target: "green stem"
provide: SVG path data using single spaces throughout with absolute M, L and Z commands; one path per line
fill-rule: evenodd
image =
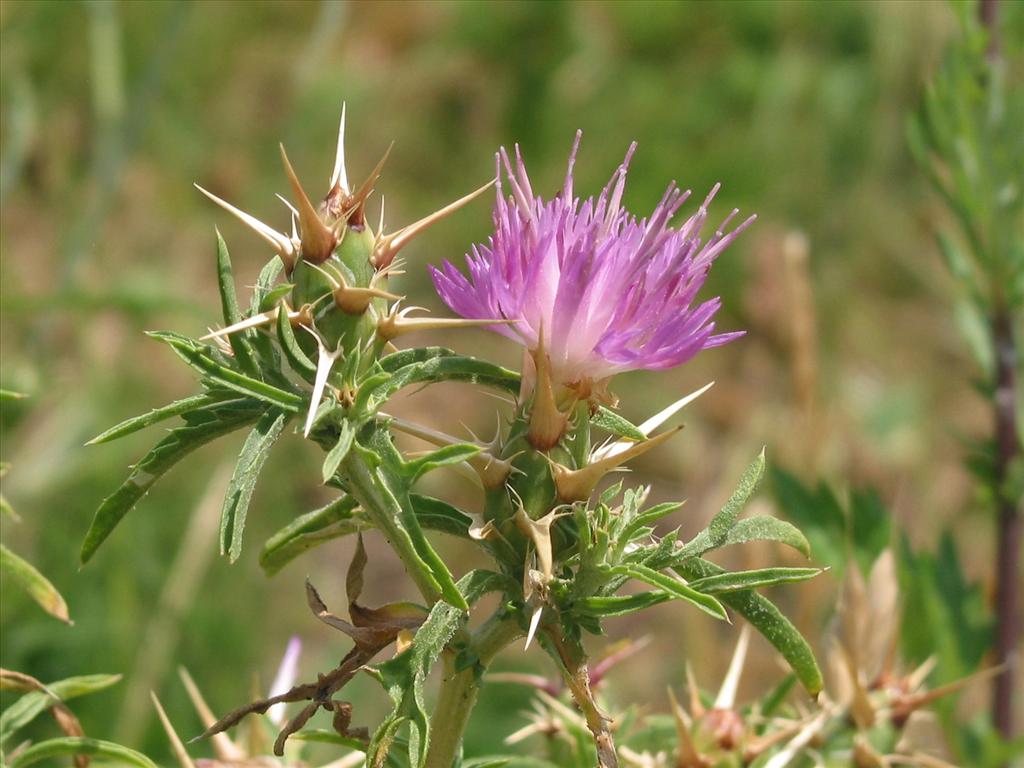
M 396 498 L 388 489 L 383 477 L 379 477 L 379 471 L 371 469 L 354 449 L 342 463 L 342 471 L 353 496 L 376 527 L 383 532 L 391 546 L 428 604 L 432 604 L 442 598 L 440 587 L 430 571 L 429 567 L 421 558 L 407 532 L 400 524 L 402 510 Z
M 516 621 L 499 610 L 482 625 L 472 637 L 469 647 L 477 659 L 477 663 L 461 670 L 455 670 L 456 654 L 451 650 L 446 650 L 443 656 L 443 675 L 439 698 L 431 719 L 432 724 L 428 749 L 424 764 L 425 768 L 452 768 L 458 756 L 464 731 L 479 694 L 483 673 L 498 652 L 523 634 Z

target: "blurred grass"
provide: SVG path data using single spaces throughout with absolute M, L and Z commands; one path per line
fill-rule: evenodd
M 650 211 L 671 178 L 701 194 L 718 180 L 724 185 L 711 216 L 736 206 L 761 220 L 715 267 L 708 290 L 725 297 L 720 327 L 748 329 L 748 337 L 668 375 L 630 375 L 615 382 L 625 415 L 639 418 L 713 378 L 719 383 L 689 410 L 684 436 L 641 466 L 661 497 L 689 497 L 677 522 L 690 531 L 706 520 L 751 456 L 765 443 L 771 460 L 803 474 L 877 485 L 917 543 L 929 544 L 950 521 L 978 578 L 989 558 L 987 519 L 974 513 L 956 435 L 985 428 L 985 406 L 971 395 L 968 358 L 942 302 L 949 288 L 930 239 L 936 212 L 904 149 L 903 125 L 954 26 L 942 2 L 469 3 L 5 2 L 1 5 L 0 300 L 3 387 L 31 393 L 2 412 L 3 459 L 14 464 L 3 488 L 25 523 L 3 522 L 4 541 L 31 559 L 65 592 L 76 627 L 59 627 L 6 588 L 0 608 L 0 664 L 49 680 L 86 672 L 132 672 L 192 513 L 233 442 L 213 446 L 178 470 L 120 527 L 93 565 L 78 573 L 76 552 L 93 510 L 155 436 L 84 450 L 82 442 L 116 421 L 191 391 L 189 374 L 140 332 L 161 327 L 197 335 L 217 319 L 212 225 L 219 226 L 231 247 L 240 286 L 251 285 L 267 256 L 264 245 L 193 192 L 193 180 L 260 217 L 285 225 L 287 213 L 272 196 L 285 188 L 274 143 L 284 141 L 301 176 L 313 190 L 327 182 L 340 103 L 349 103 L 349 177 L 367 173 L 392 138 L 397 142 L 381 184 L 391 226 L 402 225 L 475 187 L 492 174 L 496 146 L 521 143 L 537 190 L 557 187 L 574 130 L 585 130 L 576 183 L 580 191 L 599 190 L 633 138 L 640 142 L 625 199 L 634 212 Z M 268 581 L 255 564 L 260 538 L 324 499 L 315 455 L 296 438 L 273 458 L 258 491 L 243 559 L 233 567 L 214 559 L 174 621 L 169 664 L 186 664 L 218 710 L 245 699 L 254 670 L 267 682 L 291 632 L 304 636 L 303 675 L 335 662 L 345 645 L 308 617 L 300 589 L 306 572 L 337 605 L 350 544 L 334 543 Z M 665 679 L 681 680 L 682 650 L 714 673 L 726 665 L 724 631 L 668 605 L 650 614 L 656 644 L 610 683 L 623 699 L 661 698 Z M 413 302 L 439 309 L 422 265 L 459 256 L 489 231 L 488 205 L 480 201 L 408 248 L 410 270 L 402 286 Z M 149 708 L 122 709 L 129 681 L 77 707 L 88 733 L 128 736 L 155 756 L 167 751 Z M 453 430 L 460 419 L 482 432 L 493 424 L 493 402 L 456 388 L 437 388 L 404 400 L 401 410 Z M 510 731 L 521 696 L 504 689 L 487 694 L 467 751 L 492 749 L 496 735 Z M 832 587 L 827 582 L 776 592 L 813 636 L 827 608 Z M 173 673 L 152 681 L 183 735 L 199 730 Z M 401 568 L 387 557 L 375 559 L 367 598 L 384 600 L 403 591 Z M 516 352 L 478 333 L 448 342 L 516 362 Z M 384 698 L 360 682 L 356 722 L 370 721 Z M 777 678 L 767 650 L 759 648 L 764 675 L 743 684 L 761 687 Z M 1019 33 L 1024 13 L 1007 2 L 1006 23 Z M 445 492 L 473 503 L 473 495 L 456 480 Z M 507 663 L 530 666 L 540 659 L 512 655 Z M 794 230 L 807 244 L 794 256 Z

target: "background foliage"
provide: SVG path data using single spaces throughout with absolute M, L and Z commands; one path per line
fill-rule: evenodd
M 585 130 L 576 187 L 590 192 L 602 184 L 632 139 L 640 140 L 625 203 L 638 212 L 652 208 L 670 177 L 698 192 L 723 182 L 713 216 L 736 206 L 762 217 L 712 273 L 709 290 L 724 295 L 723 328 L 748 328 L 748 337 L 668 375 L 633 374 L 616 381 L 625 416 L 637 420 L 713 378 L 719 383 L 690 410 L 683 439 L 643 460 L 638 473 L 659 479 L 661 497 L 690 499 L 674 519 L 688 535 L 703 527 L 757 447 L 767 444 L 783 499 L 789 478 L 838 480 L 838 488 L 876 486 L 914 549 L 939 550 L 913 572 L 939 568 L 955 546 L 969 579 L 988 591 L 991 525 L 962 466 L 962 437 L 988 429 L 985 403 L 970 390 L 970 356 L 945 305 L 952 288 L 931 236 L 942 212 L 907 154 L 903 127 L 956 24 L 945 3 L 741 2 L 701 3 L 61 3 L 9 1 L 0 6 L 2 103 L 0 307 L 3 387 L 31 395 L 3 405 L 1 458 L 12 463 L 3 491 L 25 522 L 3 522 L 4 542 L 39 566 L 66 596 L 75 627 L 60 626 L 5 586 L 0 612 L 0 663 L 47 681 L 84 673 L 126 673 L 125 682 L 78 705 L 84 727 L 160 755 L 167 749 L 147 700 L 157 689 L 183 734 L 196 729 L 173 665 L 186 664 L 218 710 L 242 703 L 254 672 L 267 684 L 292 629 L 304 638 L 303 673 L 334 664 L 340 649 L 306 612 L 298 565 L 265 579 L 251 550 L 232 566 L 215 556 L 214 529 L 238 443 L 213 446 L 180 468 L 116 533 L 95 561 L 78 573 L 76 552 L 94 509 L 152 438 L 86 450 L 81 444 L 113 422 L 191 392 L 190 375 L 142 330 L 170 327 L 195 336 L 218 317 L 212 225 L 216 222 L 231 245 L 239 285 L 251 285 L 267 255 L 261 243 L 206 203 L 190 186 L 194 180 L 265 219 L 287 221 L 273 193 L 286 188 L 274 145 L 282 139 L 303 178 L 328 177 L 340 101 L 349 102 L 349 169 L 358 177 L 396 140 L 382 184 L 390 221 L 404 224 L 488 179 L 496 145 L 521 142 L 538 187 L 554 188 L 575 128 Z M 608 684 L 621 697 L 662 702 L 665 679 L 681 681 L 684 656 L 721 671 L 727 662 L 724 628 L 668 605 L 651 611 L 652 646 Z M 254 542 L 321 500 L 320 458 L 289 435 L 294 451 L 280 451 L 257 489 L 250 526 Z M 407 251 L 411 267 L 401 286 L 414 302 L 438 309 L 422 265 L 460 253 L 489 230 L 488 204 L 480 202 L 443 224 Z M 495 410 L 487 399 L 442 386 L 408 398 L 401 408 L 421 419 L 488 430 Z M 480 752 L 517 726 L 529 691 L 497 685 L 484 698 L 466 753 Z M 810 637 L 815 638 L 834 598 L 835 582 L 822 579 L 777 596 Z M 329 600 L 339 601 L 352 541 L 323 546 L 304 566 Z M 376 557 L 365 590 L 371 602 L 403 597 L 399 565 Z M 781 676 L 762 642 L 743 686 L 762 691 Z M 1006 2 L 1004 47 L 1020 51 L 1024 12 Z M 468 333 L 460 341 L 469 352 L 488 346 L 515 363 L 511 347 Z M 856 494 L 848 506 L 871 518 L 873 499 Z M 762 565 L 780 553 L 755 550 L 742 567 Z M 530 669 L 537 657 L 512 653 L 505 665 Z M 960 705 L 970 713 L 983 707 L 982 695 L 967 695 Z M 961 625 L 967 636 L 984 622 Z

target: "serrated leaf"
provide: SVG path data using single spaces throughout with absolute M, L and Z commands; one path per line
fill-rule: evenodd
M 225 495 L 220 524 L 220 554 L 228 554 L 230 562 L 234 563 L 240 555 L 243 535 L 248 509 L 257 480 L 271 449 L 281 434 L 289 416 L 277 410 L 268 410 L 259 420 L 245 441 Z
M 103 690 L 121 681 L 122 675 L 95 674 L 68 678 L 51 683 L 46 686 L 47 691 L 33 691 L 26 693 L 6 708 L 0 716 L 0 746 L 18 730 L 34 720 L 37 716 L 49 709 L 56 701 L 66 701 Z
M 858 563 L 864 573 L 868 573 L 879 555 L 892 544 L 892 517 L 886 508 L 877 492 L 872 489 L 852 491 L 850 499 L 849 508 L 850 536 Z
M 753 541 L 775 541 L 791 547 L 809 559 L 811 555 L 810 545 L 801 531 L 788 522 L 767 515 L 758 515 L 752 517 L 739 520 L 729 533 L 723 546 L 746 543 Z
M 769 599 L 752 591 L 721 594 L 721 601 L 739 613 L 781 653 L 809 694 L 816 696 L 823 687 L 822 675 L 808 643 L 793 625 Z M 724 569 L 703 559 L 693 558 L 675 567 L 675 571 L 685 578 L 694 580 L 724 573 Z
M 301 396 L 258 380 L 220 364 L 210 354 L 212 350 L 209 346 L 180 335 L 167 332 L 149 332 L 150 336 L 166 343 L 184 360 L 208 379 L 220 385 L 292 412 L 303 411 L 304 400 Z
M 56 587 L 31 564 L 0 544 L 0 572 L 5 578 L 5 584 L 14 583 L 23 589 L 45 611 L 52 616 L 66 623 L 71 623 L 66 602 Z
M 118 763 L 137 766 L 139 768 L 158 768 L 157 764 L 139 752 L 112 742 L 84 737 L 62 737 L 41 742 L 28 747 L 9 760 L 8 764 L 9 768 L 23 768 L 41 761 L 63 756 L 86 755 Z
M 828 485 L 820 484 L 813 490 L 802 483 L 794 476 L 776 467 L 772 473 L 773 494 L 781 510 L 790 518 L 806 537 L 817 560 L 833 568 L 840 575 L 845 567 L 847 547 L 847 524 L 845 512 Z
M 249 400 L 238 400 L 183 414 L 186 424 L 175 428 L 135 465 L 127 480 L 112 494 L 103 501 L 96 513 L 83 542 L 80 557 L 83 565 L 93 556 L 96 550 L 121 520 L 150 489 L 163 474 L 194 450 L 219 437 L 223 436 L 257 420 L 266 409 L 263 404 Z
M 761 569 L 723 573 L 691 581 L 690 587 L 706 594 L 715 594 L 767 587 L 782 583 L 802 581 L 812 578 L 823 572 L 820 568 L 807 568 L 772 567 Z
M 364 530 L 369 525 L 358 509 L 355 500 L 347 496 L 343 496 L 321 508 L 300 516 L 278 531 L 267 540 L 260 554 L 260 565 L 268 575 L 272 575 L 300 554 L 325 542 Z
M 647 438 L 640 429 L 625 418 L 604 406 L 599 406 L 590 420 L 591 425 L 599 428 L 613 435 L 638 442 L 643 442 Z
M 342 420 L 339 426 L 339 435 L 335 444 L 327 453 L 322 468 L 322 479 L 325 484 L 334 477 L 341 463 L 348 454 L 352 446 L 356 431 L 354 426 L 349 420 Z
M 225 327 L 233 326 L 244 318 L 238 304 L 231 262 L 227 246 L 218 229 L 216 233 L 217 259 L 217 278 Z M 252 375 L 258 375 L 258 368 L 253 350 L 248 341 L 249 331 L 228 334 L 228 340 L 236 361 L 241 369 Z
M 218 392 L 216 393 L 206 393 L 179 400 L 141 415 L 128 419 L 107 430 L 88 441 L 85 445 L 89 446 L 109 442 L 135 432 L 159 422 L 173 417 L 236 397 L 233 392 Z
M 612 573 L 628 576 L 661 590 L 670 597 L 688 602 L 706 613 L 716 618 L 728 621 L 727 613 L 717 599 L 697 591 L 677 578 L 654 570 L 642 565 L 632 564 L 613 567 Z

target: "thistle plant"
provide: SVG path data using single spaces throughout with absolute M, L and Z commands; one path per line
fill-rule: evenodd
M 204 191 L 212 200 L 253 229 L 275 252 L 259 277 L 247 311 L 237 301 L 227 245 L 217 236 L 217 265 L 225 326 L 198 340 L 167 332 L 151 333 L 199 373 L 202 392 L 116 426 L 93 441 L 102 443 L 175 416 L 184 420 L 138 462 L 126 482 L 101 504 L 82 547 L 85 562 L 163 473 L 195 448 L 232 431 L 250 428 L 223 504 L 219 548 L 233 561 L 240 557 L 247 513 L 261 469 L 277 439 L 291 426 L 326 452 L 319 479 L 339 492 L 331 504 L 297 517 L 264 544 L 260 561 L 270 573 L 310 547 L 347 534 L 360 536 L 347 577 L 348 620 L 332 612 L 311 584 L 306 599 L 317 618 L 350 637 L 354 646 L 335 669 L 277 695 L 241 707 L 208 728 L 211 735 L 282 702 L 305 702 L 276 739 L 275 752 L 324 709 L 339 741 L 365 752 L 367 765 L 401 764 L 445 768 L 461 763 L 460 741 L 489 665 L 503 648 L 536 642 L 550 658 L 589 731 L 600 767 L 618 765 L 611 719 L 594 700 L 585 637 L 602 633 L 603 621 L 675 599 L 725 622 L 731 608 L 778 648 L 810 695 L 819 693 L 822 678 L 806 641 L 757 588 L 814 577 L 820 569 L 788 567 L 729 572 L 704 558 L 716 548 L 758 540 L 778 541 L 808 556 L 807 540 L 791 524 L 765 515 L 739 519 L 766 468 L 762 450 L 709 526 L 687 542 L 658 526 L 680 503 L 646 504 L 650 488 L 601 484 L 609 473 L 669 440 L 680 428 L 655 432 L 704 390 L 686 396 L 638 426 L 618 415 L 610 377 L 621 371 L 670 368 L 739 335 L 714 333 L 718 299 L 695 303 L 711 264 L 753 219 L 725 233 L 734 211 L 710 238 L 701 239 L 714 191 L 678 228 L 671 225 L 689 195 L 671 185 L 649 218 L 638 219 L 621 206 L 631 149 L 598 198 L 578 199 L 573 189 L 574 144 L 564 185 L 551 200 L 534 193 L 520 153 L 498 153 L 498 179 L 444 208 L 390 234 L 366 210 L 384 160 L 358 186 L 349 184 L 345 158 L 343 113 L 335 162 L 325 198 L 314 206 L 281 150 L 292 195 L 291 232 L 280 231 Z M 439 294 L 462 317 L 438 319 L 417 315 L 394 290 L 403 248 L 426 229 L 493 186 L 496 190 L 493 237 L 468 255 L 468 278 L 449 262 L 433 273 Z M 403 388 L 453 381 L 497 392 L 511 401 L 492 440 L 463 439 L 387 413 L 388 401 Z M 520 373 L 443 347 L 398 347 L 419 330 L 488 327 L 524 347 Z M 414 601 L 369 607 L 359 603 L 367 561 L 361 535 L 382 534 L 417 591 Z M 375 678 L 393 701 L 390 715 L 366 731 L 352 726 L 361 708 L 335 695 L 361 671 Z M 420 477 L 447 468 L 470 469 L 481 490 L 475 507 L 465 510 L 418 491 Z M 461 574 L 435 550 L 431 535 L 440 531 L 484 552 L 492 566 Z M 401 452 L 393 439 L 399 431 L 433 444 L 428 453 Z M 441 667 L 440 691 L 428 712 L 425 680 L 435 664 Z M 484 617 L 476 604 L 487 593 L 499 593 L 498 607 Z M 375 665 L 372 661 L 394 643 L 395 655 Z M 631 581 L 644 588 L 618 594 Z

